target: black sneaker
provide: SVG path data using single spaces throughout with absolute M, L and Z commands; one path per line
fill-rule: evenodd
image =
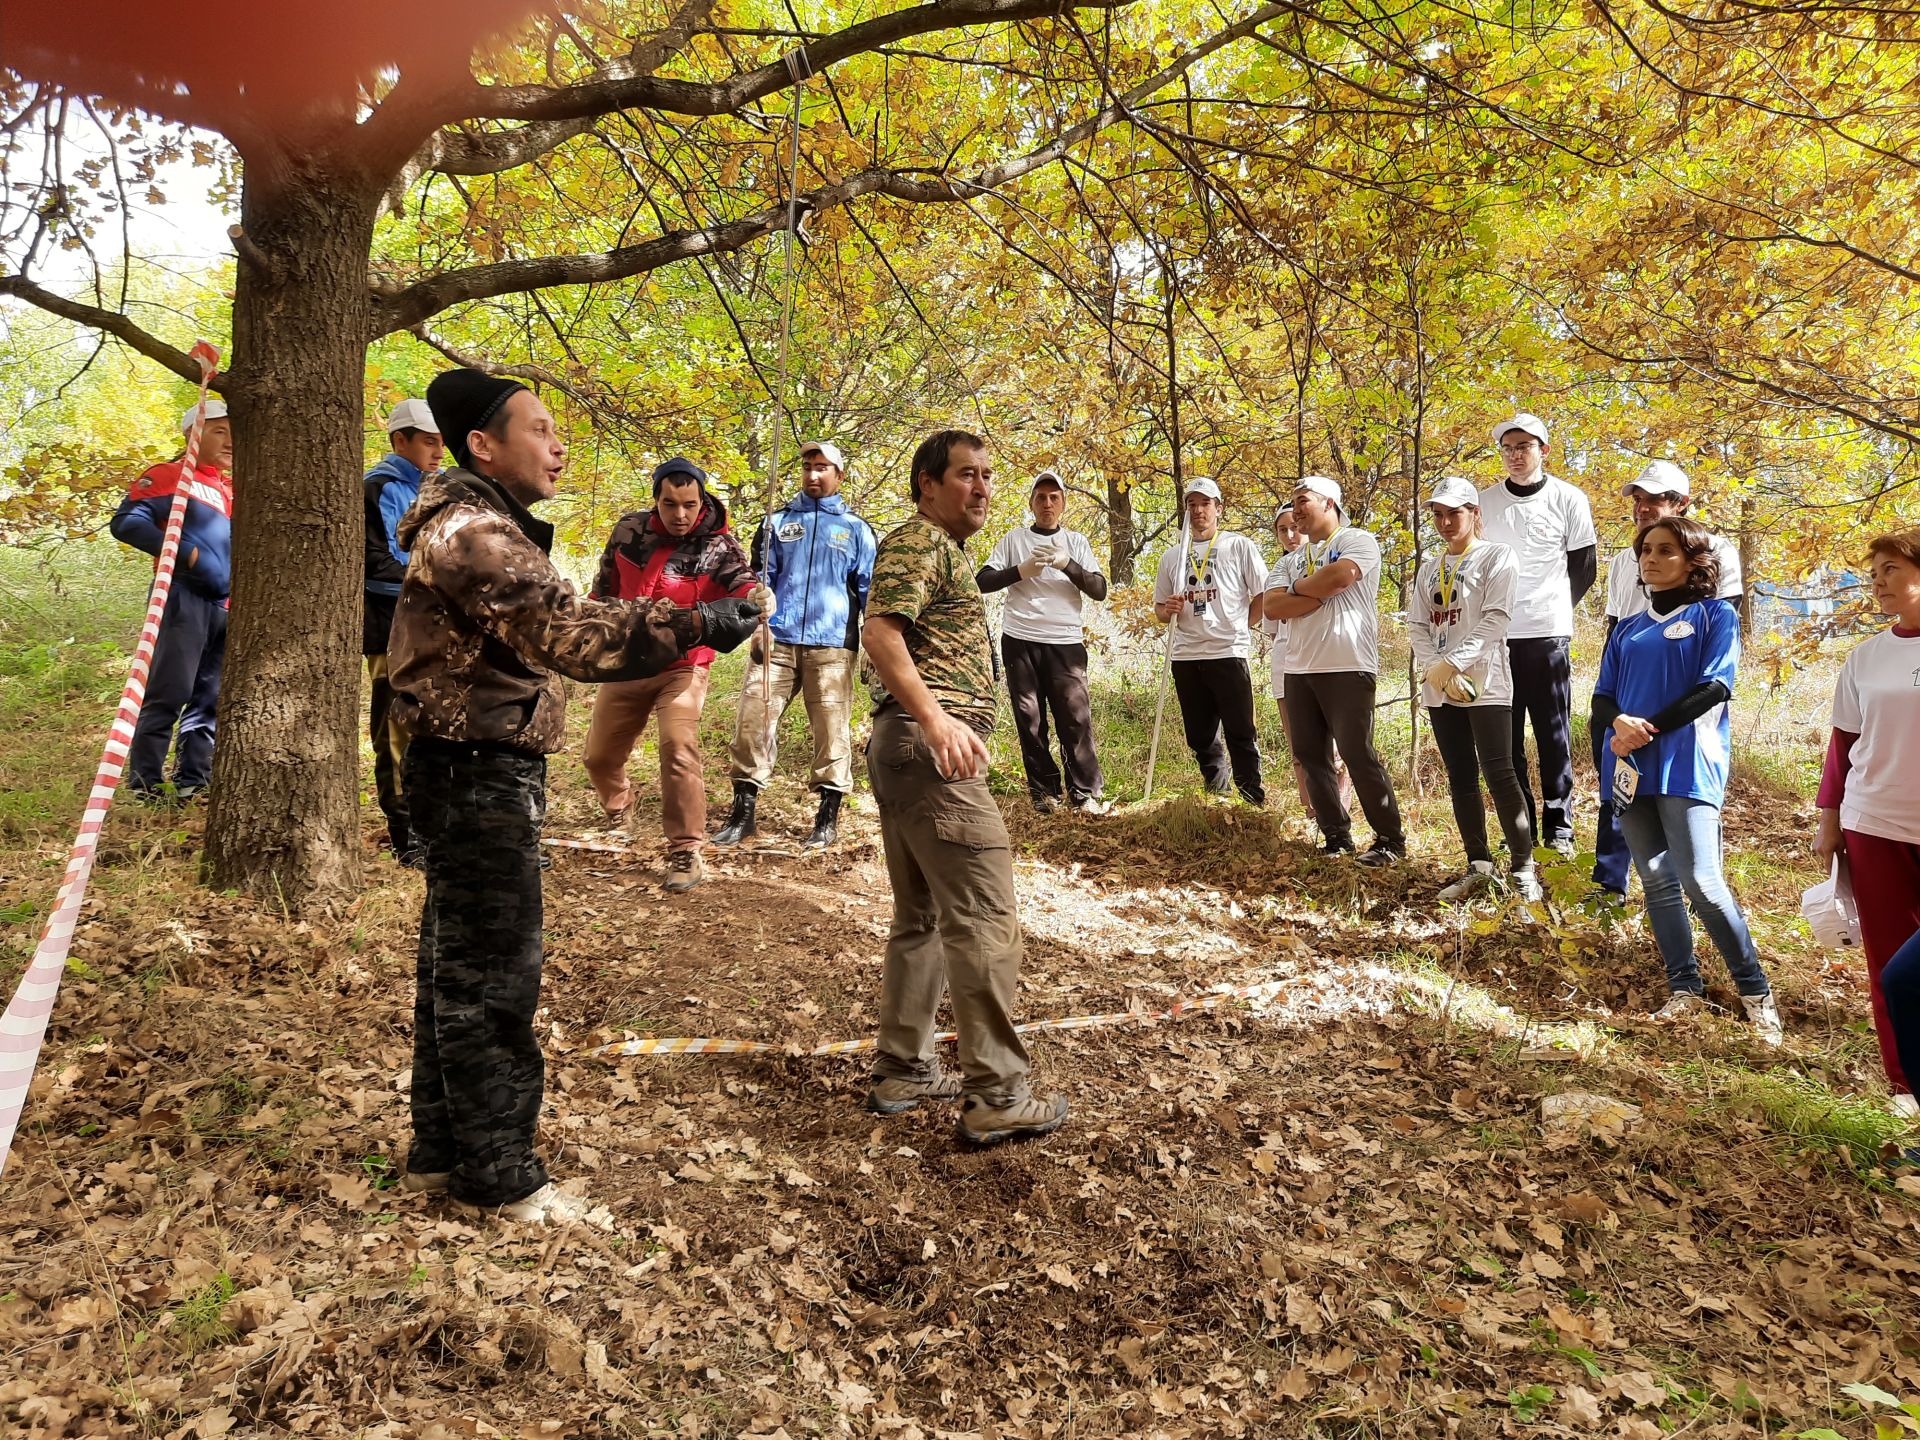
M 1404 851 L 1376 841 L 1369 849 L 1358 857 L 1358 863 L 1365 867 L 1375 869 L 1386 868 L 1405 860 Z
M 1351 839 L 1347 837 L 1327 837 L 1320 846 L 1320 853 L 1326 856 L 1350 855 L 1355 853 L 1355 847 Z

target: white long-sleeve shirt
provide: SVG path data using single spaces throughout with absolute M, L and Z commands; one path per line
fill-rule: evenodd
M 1513 686 L 1506 642 L 1520 571 L 1514 552 L 1504 544 L 1478 540 L 1461 557 L 1443 553 L 1422 563 L 1406 613 L 1416 672 L 1422 675 L 1437 659 L 1445 659 L 1474 683 L 1480 693 L 1472 705 L 1510 705 Z M 1421 693 L 1424 706 L 1461 705 L 1423 682 Z

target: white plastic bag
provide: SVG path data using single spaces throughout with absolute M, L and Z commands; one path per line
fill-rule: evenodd
M 1859 943 L 1858 914 L 1845 856 L 1835 855 L 1830 878 L 1804 890 L 1800 909 L 1818 944 L 1824 948 L 1837 949 L 1855 946 Z

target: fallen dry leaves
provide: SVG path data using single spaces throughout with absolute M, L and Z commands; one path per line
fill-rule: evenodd
M 611 1234 L 485 1228 L 392 1186 L 405 1139 L 413 877 L 386 872 L 352 915 L 310 926 L 192 888 L 185 847 L 103 885 L 89 907 L 17 1156 L 0 1193 L 0 1415 L 22 1435 L 134 1434 L 165 1440 L 296 1433 L 435 1440 L 485 1436 L 1617 1435 L 1737 1436 L 1830 1420 L 1836 1386 L 1854 1379 L 1919 1390 L 1920 1247 L 1911 1200 L 1781 1152 L 1752 1123 L 1699 1115 L 1646 1064 L 1539 1055 L 1466 1026 L 1407 1014 L 1385 953 L 1421 942 L 1411 871 L 1371 891 L 1283 843 L 1250 845 L 1236 893 L 1147 864 L 1125 819 L 1044 828 L 1020 817 L 1027 1016 L 1151 1009 L 1215 986 L 1284 979 L 1270 1004 L 1037 1040 L 1042 1082 L 1070 1095 L 1074 1120 L 1048 1144 L 980 1155 L 957 1149 L 945 1114 L 864 1115 L 859 1060 L 583 1060 L 574 1050 L 625 1034 L 708 1034 L 808 1043 L 869 1032 L 889 909 L 867 817 L 853 816 L 848 844 L 824 860 L 731 858 L 692 896 L 669 902 L 648 869 L 613 856 L 561 854 L 549 879 L 549 1101 L 542 1137 L 557 1176 L 605 1204 Z M 1525 953 L 1540 935 L 1522 924 L 1461 953 L 1462 967 L 1524 1008 L 1595 1012 L 1604 1000 L 1566 1000 L 1567 966 Z M 1542 1134 L 1542 1100 L 1583 1092 L 1571 1130 Z M 18 900 L 40 873 L 24 863 L 0 881 L 0 898 Z

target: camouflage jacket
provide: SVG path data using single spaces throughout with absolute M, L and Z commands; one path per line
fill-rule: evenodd
M 547 555 L 554 533 L 495 482 L 466 469 L 449 469 L 429 479 L 396 534 L 410 555 L 388 647 L 394 714 L 411 734 L 458 740 L 496 741 L 542 755 L 563 745 L 565 696 L 559 676 L 594 683 L 659 674 L 698 640 L 698 617 L 664 599 L 645 604 L 585 599 L 556 571 Z
M 908 653 L 924 684 L 944 710 L 984 735 L 992 731 L 996 715 L 991 646 L 984 605 L 974 572 L 961 546 L 944 530 L 916 514 L 882 539 L 874 566 L 867 610 L 868 617 L 896 616 L 908 622 L 905 637 Z M 869 660 L 866 675 L 876 711 L 892 700 Z

